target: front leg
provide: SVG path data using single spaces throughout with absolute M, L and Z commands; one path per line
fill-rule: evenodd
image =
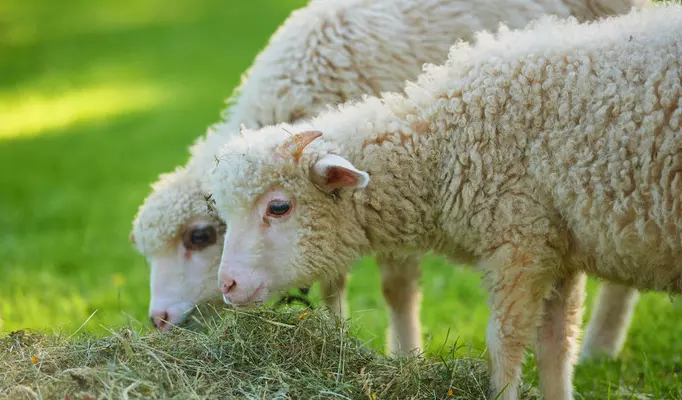
M 329 310 L 336 316 L 343 320 L 347 318 L 346 288 L 347 284 L 347 274 L 341 274 L 333 278 L 328 278 L 320 281 L 320 289 L 322 300 Z
M 489 291 L 489 304 L 491 312 L 486 334 L 486 339 L 488 350 L 488 361 L 491 378 L 491 397 L 506 400 L 517 399 L 522 365 L 526 348 L 531 342 L 538 323 L 543 301 L 548 296 L 552 286 L 552 279 L 548 272 L 552 270 L 557 260 L 552 251 L 547 249 L 535 250 L 510 244 L 506 244 L 498 248 L 486 259 L 481 263 L 485 276 L 484 283 Z
M 572 378 L 578 350 L 578 341 L 582 319 L 585 294 L 586 275 L 580 271 L 565 279 L 557 279 L 549 298 L 544 301 L 542 319 L 538 327 L 535 346 L 535 356 L 539 372 L 541 389 L 545 399 L 573 399 Z
M 376 257 L 380 270 L 383 297 L 388 307 L 389 315 L 389 326 L 387 334 L 387 345 L 389 353 L 402 354 L 421 349 L 421 335 L 420 310 L 421 294 L 418 281 L 421 273 L 419 266 L 421 258 L 414 255 L 400 257 L 392 255 L 383 254 Z
M 604 281 L 600 286 L 597 298 L 590 321 L 587 327 L 581 355 L 583 359 L 588 359 L 596 355 L 604 354 L 612 358 L 617 357 L 621 350 L 626 339 L 628 329 L 630 325 L 638 298 L 638 291 L 630 287 Z

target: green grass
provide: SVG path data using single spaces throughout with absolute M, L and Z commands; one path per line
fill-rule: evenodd
M 85 329 L 90 332 L 105 332 L 108 327 L 145 320 L 149 294 L 147 265 L 127 241 L 131 220 L 156 176 L 187 160 L 187 146 L 219 117 L 223 102 L 260 49 L 291 9 L 304 5 L 304 0 L 252 0 L 248 1 L 178 0 L 169 3 L 156 0 L 71 0 L 62 2 L 5 0 L 0 5 L 0 331 L 8 332 L 23 328 L 75 330 L 96 310 Z M 586 398 L 630 398 L 630 390 L 657 398 L 680 398 L 682 361 L 682 311 L 662 294 L 645 294 L 638 305 L 633 325 L 620 361 L 599 361 L 577 367 L 576 379 L 577 391 Z M 422 316 L 429 355 L 438 352 L 446 337 L 483 349 L 487 310 L 478 272 L 456 268 L 433 256 L 423 263 L 422 285 L 424 296 Z M 350 282 L 349 302 L 360 340 L 372 348 L 382 350 L 386 323 L 376 265 L 369 259 L 359 262 Z M 536 379 L 531 357 L 526 367 L 527 380 Z M 596 284 L 590 281 L 590 305 Z

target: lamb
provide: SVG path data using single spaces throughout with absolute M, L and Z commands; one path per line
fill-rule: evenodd
M 152 187 L 152 193 L 140 208 L 133 224 L 132 240 L 151 265 L 151 287 L 150 318 L 159 329 L 164 330 L 184 321 L 187 312 L 197 304 L 219 298 L 216 278 L 225 225 L 206 205 L 207 189 L 204 178 L 212 163 L 219 144 L 238 131 L 241 124 L 253 128 L 284 121 L 292 122 L 312 115 L 330 104 L 356 99 L 363 93 L 378 95 L 381 91 L 400 91 L 404 81 L 417 77 L 424 62 L 439 63 L 445 61 L 448 47 L 458 38 L 469 39 L 475 30 L 495 28 L 499 20 L 506 20 L 511 27 L 520 27 L 544 13 L 588 19 L 624 12 L 633 6 L 645 7 L 649 0 L 602 0 L 597 3 L 565 0 L 521 1 L 506 2 L 502 8 L 497 0 L 470 3 L 459 0 L 410 0 L 388 1 L 349 0 L 344 2 L 315 0 L 304 9 L 294 12 L 276 33 L 244 78 L 224 116 L 225 122 L 217 125 L 193 145 L 189 164 L 163 176 Z M 390 349 L 418 349 L 421 345 L 419 322 L 418 254 L 380 254 L 378 258 L 381 269 L 383 292 L 391 313 Z M 329 278 L 321 287 L 326 304 L 337 314 L 345 316 L 344 291 L 346 280 L 343 275 Z
M 220 264 L 220 282 L 225 300 L 238 307 L 262 301 L 275 291 L 345 272 L 351 261 L 374 252 L 421 252 L 432 250 L 457 261 L 476 263 L 483 272 L 491 310 L 487 339 L 493 396 L 511 400 L 517 397 L 521 363 L 527 345 L 533 337 L 544 399 L 572 399 L 571 379 L 577 348 L 586 274 L 642 290 L 682 292 L 682 143 L 682 5 L 662 4 L 592 23 L 545 17 L 521 30 L 500 29 L 496 35 L 481 31 L 473 44 L 460 42 L 451 48 L 448 61 L 443 66 L 428 66 L 417 82 L 406 85 L 405 94 L 390 93 L 343 105 L 298 124 L 279 124 L 233 137 L 224 145 L 210 178 L 216 208 L 229 227 Z

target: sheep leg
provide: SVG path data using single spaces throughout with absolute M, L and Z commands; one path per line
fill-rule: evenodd
M 484 283 L 489 291 L 488 299 L 491 312 L 486 333 L 486 342 L 488 349 L 488 363 L 491 379 L 491 397 L 503 400 L 518 399 L 518 386 L 520 381 L 522 364 L 526 348 L 530 343 L 539 321 L 539 316 L 544 298 L 548 297 L 553 281 L 546 272 L 552 269 L 548 258 L 540 257 L 538 252 L 532 252 L 517 246 L 506 244 L 494 250 L 491 256 L 481 262 L 485 276 Z
M 377 259 L 380 269 L 383 297 L 387 304 L 389 313 L 389 326 L 387 334 L 387 346 L 389 353 L 398 354 L 403 354 L 421 349 L 421 339 L 420 310 L 421 294 L 418 281 L 421 273 L 419 266 L 420 257 L 412 255 L 400 257 L 391 255 L 379 255 Z
M 347 274 L 341 274 L 334 278 L 325 279 L 320 281 L 320 290 L 323 301 L 327 308 L 335 315 L 340 318 L 345 320 L 347 317 L 346 290 L 347 280 Z
M 604 281 L 599 288 L 598 295 L 590 321 L 587 327 L 581 355 L 581 359 L 589 359 L 601 353 L 613 358 L 617 357 L 623 347 L 639 295 L 638 291 L 630 287 Z
M 558 279 L 549 298 L 544 300 L 542 318 L 537 330 L 535 346 L 535 353 L 540 379 L 540 384 L 544 398 L 549 399 L 569 399 L 573 398 L 572 379 L 574 366 L 576 362 L 578 350 L 578 341 L 582 319 L 585 294 L 586 275 L 581 272 L 564 279 Z

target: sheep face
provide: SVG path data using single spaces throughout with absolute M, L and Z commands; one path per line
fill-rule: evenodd
M 200 217 L 195 219 L 182 230 L 179 238 L 168 244 L 165 248 L 147 256 L 151 268 L 150 281 L 151 295 L 149 309 L 150 321 L 160 330 L 167 330 L 176 325 L 182 324 L 195 306 L 219 298 L 220 294 L 217 289 L 215 281 L 221 254 L 224 229 L 221 222 L 204 217 Z
M 287 289 L 286 283 L 292 280 L 287 269 L 281 267 L 295 257 L 298 226 L 296 219 L 291 216 L 297 206 L 294 197 L 280 188 L 275 187 L 258 200 L 252 210 L 235 215 L 230 221 L 229 228 L 224 240 L 223 256 L 220 262 L 220 286 L 226 303 L 231 304 L 237 307 L 266 301 L 271 292 Z
M 216 280 L 225 229 L 225 225 L 207 206 L 201 187 L 195 179 L 181 171 L 168 175 L 158 183 L 156 192 L 146 200 L 137 215 L 130 238 L 135 244 L 138 250 L 147 260 L 151 268 L 149 316 L 153 324 L 160 330 L 167 330 L 176 325 L 182 324 L 195 306 L 220 298 Z
M 222 171 L 219 167 L 214 177 L 213 191 L 218 211 L 229 227 L 225 239 L 219 273 L 219 283 L 225 302 L 237 307 L 263 302 L 275 292 L 287 290 L 300 285 L 305 286 L 316 280 L 339 274 L 359 255 L 359 250 L 367 241 L 365 233 L 356 216 L 356 205 L 353 190 L 367 187 L 370 175 L 357 169 L 343 157 L 330 154 L 312 154 L 302 158 L 301 150 L 321 133 L 304 132 L 289 139 L 265 156 L 268 162 L 259 162 L 257 152 L 244 153 L 241 157 L 233 158 Z M 234 147 L 227 145 L 224 151 L 234 153 Z

